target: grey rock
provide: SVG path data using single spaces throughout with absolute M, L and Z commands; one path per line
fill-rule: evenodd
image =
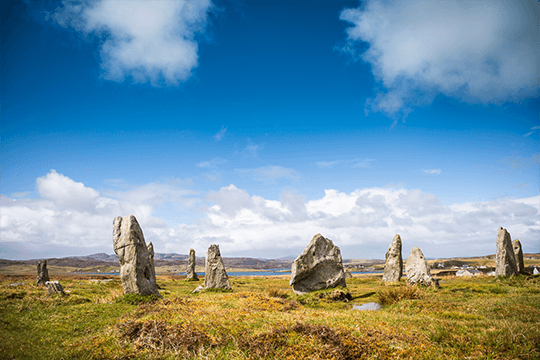
M 187 275 L 187 280 L 192 281 L 199 281 L 197 273 L 195 271 L 195 261 L 196 263 L 195 251 L 194 249 L 190 249 L 186 271 Z
M 37 265 L 37 285 L 42 285 L 46 283 L 46 282 L 50 280 L 49 277 L 47 266 L 47 260 L 42 260 L 44 261 L 39 261 Z
M 381 309 L 382 308 L 380 304 L 373 302 L 369 302 L 371 303 L 367 303 L 360 305 L 353 305 L 352 309 L 362 311 L 376 311 Z
M 153 247 L 150 245 L 151 254 L 144 238 L 142 230 L 134 215 L 129 215 L 124 217 L 116 217 L 113 222 L 113 245 L 121 267 L 120 271 L 120 275 L 125 294 L 132 293 L 147 295 L 153 294 L 159 296 L 155 275 L 155 270 L 153 264 Z
M 227 273 L 223 264 L 219 248 L 219 245 L 211 244 L 206 253 L 205 262 L 205 271 L 204 288 L 207 289 L 213 288 L 230 290 L 231 288 Z
M 201 285 L 200 285 L 191 292 L 193 293 L 197 293 L 203 290 L 205 288 Z
M 533 275 L 537 275 L 540 274 L 540 271 L 535 267 L 533 271 Z
M 520 239 L 516 239 L 512 242 L 513 250 L 516 262 L 516 269 L 518 273 L 523 273 L 525 272 L 524 261 L 523 255 L 522 246 L 519 240 Z
M 399 234 L 396 234 L 386 253 L 386 259 L 382 281 L 385 282 L 395 282 L 400 280 L 402 276 L 403 271 L 402 248 L 402 244 L 401 239 Z
M 419 284 L 427 286 L 438 286 L 438 279 L 432 277 L 430 271 L 427 261 L 424 256 L 420 248 L 414 246 L 406 260 L 406 264 L 407 282 L 408 285 L 415 285 Z
M 54 293 L 58 294 L 65 295 L 64 289 L 63 288 L 61 284 L 57 281 L 49 281 L 45 282 L 45 285 L 49 294 L 54 294 Z
M 313 237 L 311 241 L 303 251 L 294 261 L 292 265 L 290 284 L 293 288 L 293 292 L 300 295 L 304 294 L 317 290 L 340 286 L 346 287 L 345 276 L 339 247 L 335 246 L 331 240 L 324 238 L 320 233 Z
M 349 271 L 345 271 L 344 274 L 345 279 L 352 278 L 353 278 L 353 276 Z
M 511 237 L 507 230 L 500 227 L 497 232 L 497 238 L 496 242 L 497 250 L 495 261 L 496 265 L 495 273 L 496 271 L 496 276 L 501 276 L 505 277 L 517 274 L 517 269 L 515 256 L 511 241 Z

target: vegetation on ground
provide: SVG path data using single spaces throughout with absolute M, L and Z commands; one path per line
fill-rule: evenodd
M 157 276 L 163 298 L 124 294 L 118 277 L 108 282 L 90 281 L 91 277 L 67 275 L 56 277 L 69 293 L 65 295 L 48 295 L 44 287 L 35 286 L 35 276 L 0 275 L 0 358 L 5 359 L 247 359 L 473 359 L 540 359 L 540 276 L 517 276 L 505 279 L 484 276 L 469 278 L 447 277 L 442 279 L 440 289 L 408 287 L 403 282 L 387 285 L 381 283 L 380 277 L 368 276 L 347 279 L 347 288 L 330 289 L 297 296 L 290 290 L 287 276 L 249 277 L 230 277 L 232 292 L 203 291 L 192 293 L 197 284 L 174 276 Z M 352 304 L 359 305 L 376 301 L 384 306 L 378 311 L 360 311 L 352 309 Z

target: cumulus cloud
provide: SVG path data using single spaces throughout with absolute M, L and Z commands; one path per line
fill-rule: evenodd
M 427 194 L 418 189 L 409 190 L 391 187 L 359 189 L 349 193 L 327 188 L 321 197 L 310 199 L 291 188 L 283 190 L 278 199 L 268 199 L 231 185 L 209 192 L 203 196 L 169 183 L 152 183 L 120 192 L 103 194 L 56 172 L 52 171 L 40 180 L 44 197 L 36 199 L 14 199 L 4 196 L 0 197 L 2 212 L 0 220 L 2 241 L 0 250 L 16 243 L 20 249 L 32 245 L 36 249 L 67 247 L 80 248 L 80 255 L 88 254 L 84 249 L 97 248 L 112 254 L 112 220 L 115 216 L 133 214 L 138 218 L 147 241 L 152 241 L 159 252 L 187 253 L 191 246 L 201 255 L 211 243 L 220 243 L 223 256 L 247 256 L 271 258 L 300 253 L 314 234 L 320 233 L 331 239 L 340 247 L 345 258 L 383 258 L 391 239 L 397 233 L 401 235 L 404 245 L 404 257 L 412 246 L 419 246 L 428 257 L 444 257 L 491 254 L 496 252 L 495 242 L 497 227 L 502 226 L 509 230 L 513 238 L 519 238 L 526 252 L 539 252 L 540 224 L 540 196 L 513 199 L 507 198 L 489 201 L 444 205 L 432 194 Z M 200 217 L 189 223 L 166 221 L 158 215 L 159 206 L 168 203 L 182 202 L 190 193 L 199 205 Z M 65 199 L 83 194 L 86 206 L 75 206 Z M 59 190 L 61 184 L 68 190 Z
M 439 175 L 441 173 L 441 169 L 430 169 L 428 170 L 423 170 L 424 173 L 432 175 Z
M 535 0 L 511 1 L 481 0 L 475 1 L 455 0 L 441 1 L 426 1 L 420 0 L 398 1 L 369 0 L 359 8 L 342 10 L 339 18 L 352 24 L 347 30 L 349 44 L 343 49 L 355 52 L 355 43 L 364 42 L 369 47 L 360 57 L 370 65 L 376 78 L 382 85 L 382 90 L 366 103 L 366 111 L 382 112 L 388 115 L 406 115 L 415 106 L 429 105 L 438 93 L 470 103 L 496 104 L 536 97 L 540 86 L 538 67 L 540 60 L 540 31 L 540 7 Z
M 103 0 L 93 1 L 78 1 L 64 0 L 51 17 L 60 25 L 66 27 L 70 26 L 85 34 L 95 33 L 104 39 L 100 48 L 102 73 L 107 80 L 122 81 L 128 76 L 135 82 L 144 83 L 150 81 L 154 86 L 163 83 L 174 85 L 189 78 L 193 69 L 198 65 L 198 45 L 194 35 L 204 30 L 207 20 L 207 14 L 211 7 L 211 0 L 191 1 L 184 0 L 170 1 L 107 1 Z

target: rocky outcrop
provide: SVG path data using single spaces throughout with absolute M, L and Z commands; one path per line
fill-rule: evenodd
M 308 245 L 292 264 L 291 273 L 290 285 L 295 293 L 301 295 L 317 290 L 340 286 L 346 287 L 344 272 L 340 250 L 331 240 L 325 238 L 320 234 L 316 234 Z
M 44 283 L 47 289 L 48 294 L 58 294 L 65 295 L 64 289 L 63 288 L 61 284 L 57 281 L 48 281 Z
M 515 256 L 514 251 L 512 244 L 510 235 L 507 230 L 500 227 L 497 232 L 497 238 L 496 242 L 497 250 L 495 259 L 496 267 L 495 272 L 497 276 L 501 276 L 505 277 L 517 274 L 517 269 Z
M 153 258 L 145 241 L 142 230 L 134 215 L 129 215 L 124 217 L 116 217 L 113 222 L 113 245 L 121 267 L 120 274 L 125 294 L 134 293 L 144 295 L 148 295 L 152 294 L 160 296 L 156 283 L 155 272 L 153 265 Z M 153 256 L 153 246 L 149 247 Z
M 525 271 L 523 255 L 522 247 L 520 242 L 519 239 L 516 239 L 512 242 L 513 250 L 516 262 L 516 269 L 518 273 L 525 273 Z
M 46 282 L 50 280 L 49 277 L 47 266 L 47 260 L 42 260 L 44 261 L 39 261 L 37 265 L 37 285 L 42 285 L 46 283 Z
M 220 254 L 219 245 L 211 244 L 206 253 L 205 262 L 205 269 L 204 288 L 207 289 L 213 288 L 218 289 L 223 289 L 230 290 L 231 288 L 229 280 Z
M 187 279 L 189 281 L 199 281 L 197 273 L 195 271 L 195 265 L 196 260 L 195 251 L 194 249 L 190 249 L 188 260 L 187 269 L 186 267 Z
M 399 234 L 396 234 L 386 253 L 386 259 L 382 281 L 385 282 L 395 282 L 400 280 L 402 276 L 403 269 L 402 250 L 402 244 L 401 239 Z
M 420 248 L 414 246 L 406 260 L 406 264 L 407 284 L 412 285 L 439 286 L 438 279 L 432 277 L 430 271 L 427 261 L 424 256 Z

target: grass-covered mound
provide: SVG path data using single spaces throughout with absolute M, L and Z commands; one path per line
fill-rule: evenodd
M 504 279 L 489 277 L 460 278 L 452 277 L 442 279 L 441 288 L 410 288 L 403 284 L 383 285 L 378 277 L 367 277 L 347 279 L 347 288 L 331 289 L 298 296 L 291 291 L 286 277 L 230 277 L 233 292 L 204 291 L 191 293 L 197 284 L 170 277 L 157 277 L 163 298 L 152 296 L 124 295 L 119 278 L 107 283 L 91 281 L 85 277 L 67 276 L 58 279 L 69 293 L 64 296 L 47 294 L 44 288 L 34 286 L 35 277 L 1 276 L 0 281 L 0 358 L 5 359 L 141 359 L 260 359 L 396 359 L 400 358 L 423 359 L 540 359 L 540 277 L 520 276 Z M 358 305 L 376 301 L 384 306 L 379 312 L 352 310 L 353 303 Z

